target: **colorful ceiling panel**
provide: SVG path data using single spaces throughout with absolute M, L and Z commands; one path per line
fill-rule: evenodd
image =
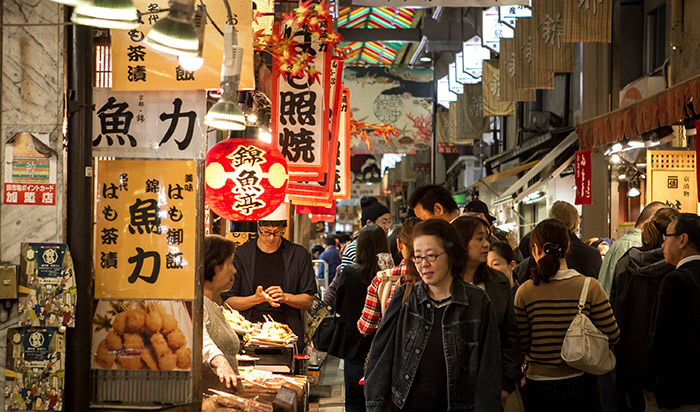
M 412 27 L 414 21 L 415 9 L 408 8 L 364 7 L 353 8 L 349 7 L 340 7 L 337 24 L 338 28 L 357 29 L 408 29 Z M 398 42 L 343 42 L 343 46 L 350 46 L 351 50 L 345 64 L 368 65 L 389 65 L 393 64 L 404 43 Z

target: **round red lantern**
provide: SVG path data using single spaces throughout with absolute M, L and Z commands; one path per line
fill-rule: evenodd
M 288 182 L 288 171 L 286 161 L 280 152 L 267 143 L 258 140 L 244 139 L 228 139 L 217 144 L 206 154 L 205 183 L 205 200 L 211 209 L 220 216 L 233 221 L 256 221 L 270 214 L 283 202 Z

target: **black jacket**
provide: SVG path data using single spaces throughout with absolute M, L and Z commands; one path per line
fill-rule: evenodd
M 570 232 L 570 246 L 566 258 L 567 265 L 569 269 L 573 269 L 585 276 L 591 277 L 597 279 L 602 264 L 602 260 L 599 251 L 595 248 L 586 244 L 582 241 L 574 233 Z M 519 263 L 514 272 L 514 275 L 521 284 L 530 279 L 531 268 L 536 267 L 536 263 L 532 257 L 528 257 Z
M 614 350 L 617 358 L 617 384 L 620 389 L 626 392 L 641 392 L 643 388 L 643 373 L 646 367 L 647 351 L 650 340 L 649 335 L 654 306 L 657 300 L 658 291 L 663 279 L 674 267 L 664 261 L 662 248 L 646 251 L 635 247 L 629 250 L 618 262 L 615 268 L 610 299 L 612 307 L 620 329 L 620 339 Z
M 513 392 L 517 383 L 522 378 L 521 368 L 523 361 L 523 357 L 519 345 L 519 335 L 517 327 L 517 322 L 514 313 L 512 291 L 507 277 L 500 271 L 489 269 L 490 273 L 484 282 L 484 286 L 495 311 L 500 333 L 502 366 L 503 382 L 503 389 L 509 392 Z
M 317 292 L 317 287 L 310 255 L 304 247 L 282 238 L 281 251 L 283 257 L 285 270 L 282 290 L 287 293 L 296 294 L 308 294 L 314 296 Z M 236 272 L 233 285 L 230 290 L 220 294 L 223 301 L 233 296 L 240 296 L 244 297 L 254 295 L 259 283 L 254 279 L 255 269 L 256 240 L 250 240 L 236 249 L 233 262 Z M 304 325 L 303 310 L 295 309 L 286 305 L 282 305 L 288 325 L 298 337 L 298 348 L 301 353 L 304 349 Z M 253 311 L 253 307 L 245 311 L 241 312 L 242 316 L 249 319 Z
M 357 322 L 361 315 L 364 305 L 368 284 L 363 283 L 360 279 L 360 267 L 354 264 L 344 267 L 341 271 L 335 299 L 335 306 L 336 312 L 339 316 L 334 333 L 327 352 L 332 355 L 344 359 L 348 359 L 356 361 L 364 361 L 369 351 L 374 334 L 370 334 L 366 337 L 359 333 Z
M 673 409 L 685 405 L 693 405 L 700 404 L 700 345 L 700 261 L 696 260 L 687 263 L 667 274 L 661 284 L 655 315 L 652 324 L 652 335 L 647 362 L 647 372 L 645 378 L 645 389 L 654 392 L 659 407 Z

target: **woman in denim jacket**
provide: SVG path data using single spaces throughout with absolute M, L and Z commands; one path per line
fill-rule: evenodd
M 501 381 L 500 343 L 497 320 L 492 304 L 484 291 L 463 281 L 461 277 L 466 256 L 456 231 L 445 221 L 432 219 L 420 223 L 415 227 L 413 261 L 422 279 L 411 288 L 402 285 L 395 294 L 379 327 L 370 351 L 365 378 L 365 394 L 367 411 L 385 412 L 389 404 L 392 411 L 461 411 L 496 412 L 500 410 Z

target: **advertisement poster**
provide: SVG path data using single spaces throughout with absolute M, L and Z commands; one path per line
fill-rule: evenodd
M 429 148 L 432 137 L 433 74 L 432 69 L 396 67 L 355 67 L 344 68 L 343 85 L 350 91 L 350 117 L 355 120 L 376 124 L 386 123 L 395 127 L 401 133 L 387 141 L 375 135 L 370 135 L 373 148 L 369 148 L 366 143 L 354 137 L 351 141 L 351 154 L 366 153 L 380 154 L 385 153 L 406 153 Z
M 101 160 L 96 164 L 95 251 L 95 298 L 138 299 L 179 299 L 188 300 L 194 298 L 195 256 L 197 195 L 196 161 L 151 161 Z
M 91 363 L 91 369 L 160 370 L 190 370 L 192 359 L 192 330 L 191 303 L 176 301 L 157 301 L 99 300 L 93 320 Z
M 19 205 L 56 205 L 56 174 L 57 167 L 55 154 L 49 146 L 49 134 L 18 133 L 11 138 L 6 147 L 5 154 L 3 203 Z
M 9 328 L 7 334 L 5 384 L 5 410 L 10 411 L 24 410 L 47 411 L 58 411 L 63 410 L 63 396 L 65 372 L 65 334 L 60 332 L 57 328 Z
M 63 244 L 39 243 L 21 243 L 19 290 L 20 294 L 18 308 L 20 326 L 28 326 L 75 327 L 75 311 L 77 300 L 77 291 L 72 258 L 67 245 Z

